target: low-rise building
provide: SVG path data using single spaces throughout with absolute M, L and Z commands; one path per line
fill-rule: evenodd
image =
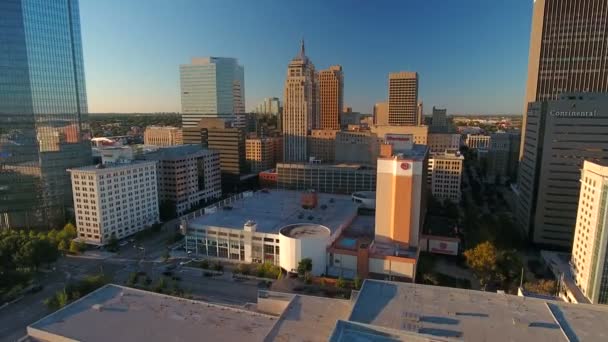
M 605 323 L 608 318 L 608 309 L 599 305 L 581 305 L 544 299 L 428 285 L 393 282 L 366 279 L 359 292 L 349 300 L 260 290 L 246 309 L 175 297 L 112 284 L 108 284 L 32 324 L 27 327 L 28 341 L 58 341 L 118 342 L 137 341 L 158 342 L 170 340 L 187 341 L 200 339 L 230 341 L 328 341 L 332 342 L 369 341 L 413 341 L 420 342 L 443 341 L 529 341 L 544 342 L 567 341 L 603 341 L 605 337 Z
M 168 126 L 148 126 L 144 133 L 144 144 L 148 145 L 165 146 L 170 146 L 179 145 L 183 144 L 183 140 L 182 131 L 180 128 Z
M 334 164 L 300 163 L 278 163 L 276 168 L 277 176 L 277 187 L 281 189 L 303 190 L 314 189 L 319 192 L 327 193 L 346 194 L 351 194 L 358 191 L 374 191 L 376 184 L 376 170 L 372 165 L 364 164 L 350 164 L 346 163 Z
M 166 147 L 140 156 L 141 159 L 158 161 L 158 194 L 161 207 L 167 206 L 174 208 L 176 215 L 181 215 L 192 208 L 221 197 L 222 193 L 221 188 L 220 153 L 214 150 L 204 149 L 199 145 L 180 145 L 182 146 Z
M 90 244 L 102 245 L 107 243 L 112 238 L 120 239 L 136 233 L 159 221 L 159 213 L 157 183 L 157 163 L 153 161 L 137 161 L 128 163 L 102 164 L 70 169 L 73 195 L 78 235 L 78 239 Z
M 387 134 L 405 134 L 412 135 L 414 144 L 427 145 L 428 140 L 429 127 L 425 125 L 413 126 L 408 126 L 404 125 L 400 126 L 388 125 L 374 125 L 370 127 L 372 133 L 376 133 L 378 137 L 384 139 Z

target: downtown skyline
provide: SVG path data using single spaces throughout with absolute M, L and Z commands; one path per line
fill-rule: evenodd
M 340 1 L 327 4 L 313 1 L 310 6 L 295 14 L 296 6 L 265 0 L 255 6 L 246 2 L 231 1 L 215 6 L 186 0 L 173 3 L 150 1 L 147 6 L 139 6 L 137 1 L 121 4 L 117 1 L 97 2 L 84 0 L 82 4 L 84 58 L 91 113 L 106 112 L 181 112 L 179 89 L 179 65 L 194 57 L 216 56 L 237 58 L 245 70 L 246 111 L 250 111 L 266 97 L 281 97 L 287 63 L 296 55 L 299 39 L 306 39 L 307 53 L 320 70 L 339 63 L 344 69 L 344 103 L 355 111 L 371 113 L 374 103 L 387 100 L 388 73 L 402 71 L 414 71 L 420 74 L 420 100 L 425 102 L 428 114 L 432 106 L 447 108 L 449 114 L 521 114 L 525 91 L 532 0 L 520 0 L 507 4 L 487 3 L 475 0 L 456 5 L 434 1 L 398 3 L 388 2 L 378 8 L 365 3 L 352 6 Z M 228 26 L 225 19 L 233 13 Z

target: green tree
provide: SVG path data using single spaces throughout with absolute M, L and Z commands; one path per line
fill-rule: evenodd
M 298 273 L 300 276 L 304 276 L 307 273 L 312 271 L 312 260 L 309 258 L 304 258 L 298 263 L 298 267 L 297 269 Z
M 119 246 L 118 245 L 118 241 L 115 236 L 116 235 L 112 234 L 107 244 L 106 245 L 107 250 L 113 252 L 119 251 L 118 250 Z
M 62 308 L 68 304 L 69 300 L 68 294 L 67 293 L 65 289 L 63 291 L 59 291 L 56 295 L 57 300 L 57 304 L 58 308 Z
M 362 282 L 361 277 L 360 279 L 357 275 L 354 279 L 353 284 L 355 289 L 358 290 L 361 288 Z
M 346 288 L 347 284 L 345 280 L 341 277 L 339 277 L 336 282 L 336 286 L 339 288 L 343 289 Z
M 486 241 L 471 249 L 466 250 L 464 253 L 465 258 L 468 266 L 473 270 L 480 280 L 481 284 L 484 288 L 489 283 L 494 280 L 497 267 L 498 254 L 495 246 L 490 241 Z
M 69 245 L 69 251 L 72 253 L 77 254 L 81 252 L 80 246 L 78 244 L 75 240 L 72 240 Z
M 65 251 L 68 247 L 68 246 L 65 240 L 60 240 L 58 244 L 58 249 L 62 251 Z

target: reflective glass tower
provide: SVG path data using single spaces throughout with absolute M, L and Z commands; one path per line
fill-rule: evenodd
M 90 135 L 87 120 L 87 104 L 84 75 L 78 0 L 1 0 L 0 8 L 0 228 L 58 228 L 66 221 L 66 207 L 72 207 L 70 178 L 65 169 L 91 164 Z

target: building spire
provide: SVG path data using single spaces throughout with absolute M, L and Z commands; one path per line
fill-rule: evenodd
M 305 57 L 305 47 L 304 40 L 302 37 L 301 41 L 300 52 L 300 57 Z

